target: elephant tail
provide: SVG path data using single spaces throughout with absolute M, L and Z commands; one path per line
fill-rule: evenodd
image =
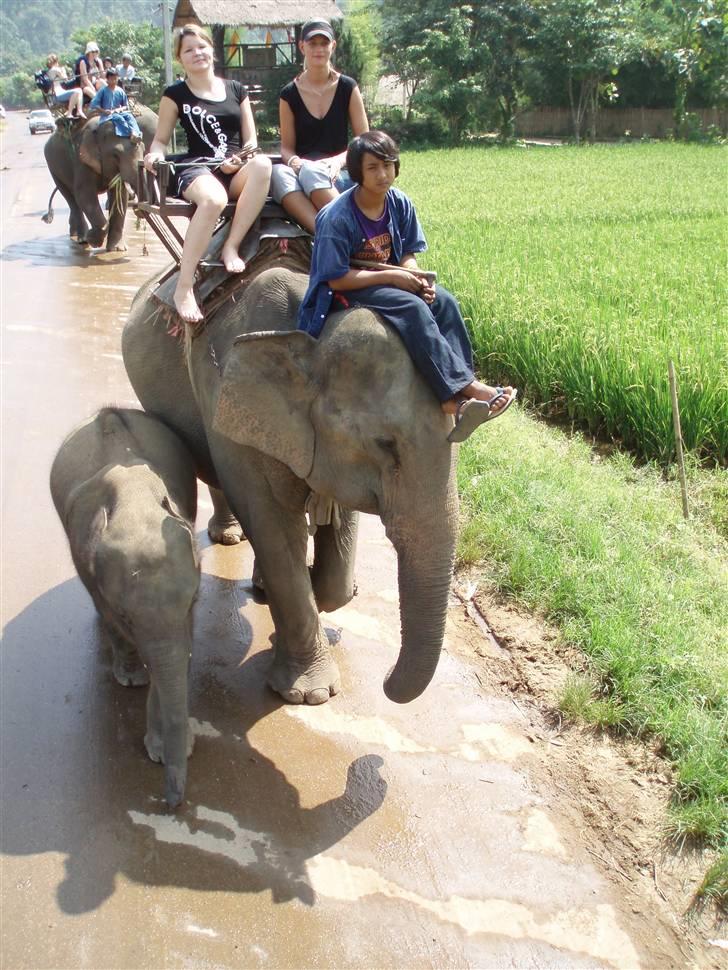
M 44 223 L 49 224 L 53 222 L 54 216 L 54 211 L 52 205 L 53 199 L 58 190 L 57 186 L 53 191 L 49 199 L 48 208 L 47 212 L 43 214 L 41 218 Z

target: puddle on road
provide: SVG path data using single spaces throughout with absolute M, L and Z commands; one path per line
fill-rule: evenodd
M 619 927 L 615 911 L 611 905 L 597 904 L 593 909 L 577 908 L 538 913 L 521 904 L 503 899 L 476 899 L 453 895 L 444 899 L 432 899 L 397 885 L 373 869 L 355 865 L 321 853 L 301 862 L 305 875 L 319 902 L 324 899 L 351 903 L 378 896 L 411 905 L 443 922 L 454 924 L 469 936 L 479 935 L 538 941 L 575 954 L 586 954 L 615 967 L 636 970 L 640 965 L 637 954 L 628 937 Z M 229 859 L 240 867 L 273 866 L 287 872 L 291 859 L 284 847 L 277 847 L 272 834 L 243 828 L 232 815 L 200 805 L 194 811 L 194 826 L 175 816 L 150 814 L 134 811 L 127 813 L 134 824 L 150 828 L 156 841 L 189 847 Z M 189 926 L 188 931 L 208 935 L 211 931 Z
M 593 910 L 579 909 L 558 911 L 554 914 L 536 914 L 526 906 L 501 899 L 474 899 L 452 896 L 445 900 L 432 900 L 398 886 L 387 880 L 374 870 L 352 865 L 342 860 L 320 855 L 309 860 L 308 873 L 313 889 L 318 895 L 352 903 L 368 896 L 380 895 L 402 902 L 407 902 L 432 914 L 440 920 L 458 925 L 469 935 L 479 934 L 540 941 L 574 953 L 585 953 L 616 967 L 635 970 L 641 966 L 637 954 L 628 937 L 619 927 L 613 906 L 598 904 Z
M 419 754 L 436 752 L 471 762 L 494 760 L 512 762 L 533 751 L 532 744 L 519 733 L 497 723 L 466 724 L 459 726 L 464 739 L 456 747 L 439 747 L 423 746 L 403 735 L 382 718 L 371 718 L 348 714 L 335 709 L 331 704 L 322 707 L 290 706 L 282 709 L 285 714 L 303 722 L 311 729 L 326 734 L 338 734 L 355 738 L 359 742 L 380 745 L 395 753 Z
M 530 851 L 542 854 L 550 855 L 560 858 L 567 858 L 567 853 L 560 839 L 557 829 L 545 813 L 539 809 L 533 809 L 529 814 L 525 824 L 525 840 L 522 847 L 523 851 Z

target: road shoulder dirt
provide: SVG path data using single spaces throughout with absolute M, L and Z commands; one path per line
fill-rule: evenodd
M 561 838 L 576 839 L 605 878 L 613 884 L 623 899 L 622 914 L 630 933 L 655 959 L 658 937 L 664 949 L 660 955 L 684 966 L 720 967 L 726 953 L 712 941 L 726 937 L 725 927 L 717 923 L 714 912 L 695 910 L 694 894 L 710 861 L 702 853 L 678 853 L 665 839 L 667 812 L 673 781 L 671 767 L 650 745 L 612 736 L 608 732 L 568 723 L 558 711 L 558 697 L 568 675 L 585 668 L 585 657 L 564 643 L 555 628 L 490 592 L 477 587 L 475 574 L 462 573 L 457 577 L 449 613 L 449 647 L 469 664 L 484 693 L 508 696 L 522 718 L 524 733 L 533 746 L 537 776 L 531 781 L 545 796 L 562 822 Z

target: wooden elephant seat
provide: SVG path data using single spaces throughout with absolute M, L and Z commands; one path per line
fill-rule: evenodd
M 137 215 L 144 218 L 179 267 L 184 240 L 183 236 L 171 220 L 178 217 L 190 219 L 196 210 L 193 203 L 169 195 L 173 165 L 179 156 L 170 156 L 157 164 L 155 174 L 145 169 L 143 162 L 138 162 L 137 175 L 136 200 L 133 205 Z M 280 205 L 268 198 L 259 218 L 276 219 L 290 221 Z M 223 209 L 213 235 L 213 239 L 232 218 L 236 203 L 231 201 Z M 274 164 L 281 161 L 280 156 L 269 156 Z M 202 260 L 201 267 L 212 265 L 209 261 Z
M 174 312 L 173 295 L 185 237 L 171 220 L 178 218 L 190 219 L 195 211 L 195 204 L 168 195 L 175 157 L 170 155 L 164 162 L 158 163 L 156 173 L 149 173 L 140 162 L 137 169 L 136 201 L 131 204 L 137 215 L 145 220 L 173 258 L 175 264 L 157 279 L 152 294 L 155 300 Z M 269 197 L 255 223 L 242 242 L 239 253 L 248 265 L 259 256 L 265 261 L 283 262 L 300 271 L 309 272 L 311 241 L 309 233 L 291 220 L 281 206 Z M 228 274 L 220 258 L 227 227 L 235 211 L 235 202 L 229 202 L 221 214 L 206 255 L 199 263 L 195 289 L 199 303 L 209 314 L 235 290 L 249 282 L 254 267 L 239 276 Z M 271 155 L 271 162 L 280 162 L 280 156 Z

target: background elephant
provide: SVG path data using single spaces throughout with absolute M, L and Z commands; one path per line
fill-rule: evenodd
M 275 265 L 248 284 L 243 297 L 222 305 L 187 348 L 188 366 L 179 342 L 168 336 L 148 287 L 137 294 L 121 341 L 129 378 L 145 409 L 163 418 L 186 441 L 195 459 L 199 478 L 222 489 L 254 548 L 276 630 L 274 659 L 268 683 L 289 702 L 321 703 L 338 690 L 338 674 L 317 612 L 342 606 L 353 595 L 353 563 L 356 541 L 356 510 L 379 514 L 398 555 L 402 642 L 398 661 L 385 680 L 386 695 L 402 703 L 419 696 L 434 674 L 442 644 L 456 535 L 457 505 L 452 447 L 446 439 L 452 424 L 416 370 L 396 333 L 372 312 L 357 307 L 331 316 L 319 341 L 295 330 L 297 311 L 308 277 Z M 341 515 L 315 532 L 315 560 L 310 572 L 306 565 L 307 515 L 322 523 L 339 506 Z
M 69 227 L 70 235 L 80 243 L 100 247 L 106 241 L 107 250 L 123 251 L 127 248 L 122 238 L 128 201 L 127 184 L 136 189 L 137 161 L 143 157 L 144 148 L 150 145 L 156 129 L 157 115 L 147 107 L 141 106 L 141 114 L 137 119 L 143 135 L 144 144 L 135 144 L 131 139 L 118 137 L 111 122 L 100 124 L 99 118 L 92 118 L 85 124 L 62 121 L 45 144 L 44 151 L 47 164 L 56 186 L 67 202 L 70 210 Z M 122 178 L 117 188 L 112 189 L 112 203 L 107 217 L 99 202 L 99 195 L 109 190 L 109 185 L 118 174 Z
M 105 408 L 66 437 L 54 461 L 49 479 L 53 500 L 67 534 L 74 564 L 96 607 L 112 647 L 114 676 L 121 685 L 130 686 L 149 683 L 145 745 L 151 760 L 165 762 L 165 797 L 171 806 L 177 805 L 183 797 L 188 759 L 193 740 L 188 721 L 188 669 L 191 650 L 191 609 L 199 588 L 199 564 L 194 537 L 196 506 L 196 482 L 191 456 L 177 437 L 162 423 L 141 411 Z

